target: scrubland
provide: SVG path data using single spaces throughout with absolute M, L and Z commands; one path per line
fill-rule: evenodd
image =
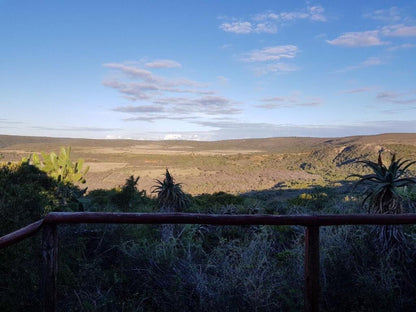
M 416 134 L 389 134 L 384 135 L 332 139 L 318 138 L 280 138 L 215 142 L 183 142 L 111 141 L 18 137 L 0 136 L 0 152 L 4 162 L 0 174 L 0 196 L 1 236 L 37 220 L 50 211 L 88 211 L 155 212 L 160 211 L 156 195 L 151 192 L 156 179 L 162 179 L 167 167 L 189 198 L 189 205 L 183 208 L 183 212 L 226 214 L 335 214 L 368 213 L 366 207 L 362 205 L 363 189 L 353 187 L 355 181 L 347 176 L 366 172 L 359 160 L 369 159 L 376 161 L 380 149 L 387 159 L 394 153 L 405 159 L 416 160 Z M 58 311 L 301 311 L 303 307 L 304 228 L 296 226 L 222 226 L 188 225 L 174 226 L 170 239 L 163 239 L 160 225 L 73 225 L 59 227 Z M 416 301 L 416 225 L 402 227 L 404 239 L 399 243 L 386 246 L 377 239 L 377 229 L 373 226 L 321 227 L 321 311 L 413 311 Z M 40 238 L 37 236 L 0 251 L 0 303 L 3 311 L 38 311 L 40 306 Z M 61 146 L 71 146 L 73 159 L 83 158 L 90 169 L 86 176 L 86 184 L 62 186 L 32 166 L 19 164 L 20 160 L 32 153 L 58 151 Z M 404 212 L 415 213 L 416 191 L 410 187 L 400 190 Z M 415 176 L 416 165 L 409 168 L 408 176 Z

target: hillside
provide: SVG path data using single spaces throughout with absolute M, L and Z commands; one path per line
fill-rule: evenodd
M 155 180 L 163 175 L 165 168 L 169 168 L 177 181 L 184 183 L 184 190 L 192 194 L 209 193 L 220 191 L 234 193 L 277 188 L 306 188 L 313 185 L 332 185 L 344 181 L 348 175 L 362 169 L 353 161 L 365 159 L 376 159 L 378 151 L 383 149 L 386 158 L 393 152 L 406 159 L 416 159 L 416 134 L 383 134 L 372 136 L 360 136 L 337 138 L 300 138 L 296 137 L 218 141 L 214 142 L 182 141 L 99 140 L 39 137 L 28 137 L 0 135 L 0 151 L 5 161 L 16 161 L 32 153 L 58 151 L 61 146 L 72 146 L 72 158 L 83 158 L 90 169 L 86 177 L 89 190 L 100 188 L 108 189 L 122 184 L 131 175 L 140 176 L 139 187 L 149 192 Z

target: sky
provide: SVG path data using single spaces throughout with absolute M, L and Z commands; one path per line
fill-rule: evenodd
M 297 136 L 302 137 L 337 137 L 395 132 L 416 132 L 416 1 L 351 0 L 347 1 L 178 0 L 94 1 L 0 0 L 0 134 L 17 135 L 109 139 L 152 139 L 214 140 Z

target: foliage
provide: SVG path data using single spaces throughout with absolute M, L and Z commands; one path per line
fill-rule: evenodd
M 188 207 L 190 203 L 188 195 L 183 192 L 181 183 L 176 183 L 167 168 L 166 170 L 165 177 L 163 181 L 159 180 L 155 180 L 156 184 L 153 186 L 152 193 L 156 193 L 159 205 L 161 211 L 170 212 L 177 212 L 184 211 Z
M 120 188 L 116 189 L 116 193 L 111 196 L 111 202 L 121 211 L 133 211 L 138 208 L 134 206 L 138 205 L 138 199 L 142 199 L 146 195 L 144 191 L 137 191 L 137 185 L 140 177 L 135 178 L 132 174 L 126 181 L 124 185 Z
M 212 194 L 203 194 L 193 197 L 192 204 L 192 208 L 199 211 L 203 212 L 214 213 L 218 213 L 222 207 L 229 205 L 239 205 L 243 204 L 244 200 L 242 196 L 233 195 L 223 192 L 216 192 Z
M 1 235 L 17 229 L 23 224 L 24 225 L 37 221 L 48 211 L 57 209 L 57 199 L 54 195 L 57 187 L 57 183 L 37 168 L 24 162 L 17 164 L 0 164 L 0 205 Z
M 299 226 L 231 226 L 183 225 L 168 239 L 160 240 L 161 225 L 84 225 L 59 226 L 59 237 L 58 310 L 71 311 L 296 311 L 302 310 L 303 294 L 304 228 Z M 403 226 L 403 253 L 398 257 L 394 250 L 381 251 L 374 239 L 373 227 L 361 226 L 321 227 L 321 311 L 413 311 L 416 301 L 416 264 L 413 252 L 416 248 L 416 226 Z M 145 192 L 136 190 L 140 178 L 131 175 L 122 186 L 108 190 L 95 190 L 79 196 L 86 211 L 183 211 L 199 213 L 273 213 L 277 214 L 356 213 L 360 210 L 359 196 L 346 191 L 345 187 L 318 187 L 296 190 L 272 189 L 237 195 L 220 192 L 191 197 L 184 192 L 167 170 L 163 181 L 157 180 L 152 192 L 158 197 L 148 197 Z M 0 168 L 0 228 L 4 234 L 35 221 L 50 210 L 77 210 L 72 197 L 63 197 L 58 188 L 63 185 L 28 163 L 5 165 Z M 40 305 L 39 275 L 41 259 L 39 236 L 13 246 L 0 253 L 0 305 L 3 311 L 31 311 Z M 405 195 L 410 201 L 416 198 L 414 191 L 408 187 Z M 78 188 L 70 188 L 72 193 L 79 192 Z M 405 168 L 409 161 L 399 168 Z
M 0 164 L 0 236 L 7 234 L 40 219 L 50 211 L 65 210 L 71 210 L 77 208 L 78 204 L 72 196 L 76 193 L 81 191 L 76 188 L 67 188 L 68 192 L 67 196 L 57 189 L 61 186 L 58 182 L 36 167 L 25 162 L 11 164 L 7 163 Z M 40 241 L 38 236 L 27 239 L 0 252 L 0 305 L 2 311 L 27 311 L 40 310 L 35 308 L 40 304 L 39 276 L 41 267 Z M 63 201 L 66 205 L 62 206 Z
M 357 174 L 351 175 L 360 179 L 357 183 L 366 186 L 365 196 L 363 203 L 369 202 L 369 211 L 375 213 L 391 213 L 396 214 L 402 212 L 402 206 L 401 197 L 397 190 L 397 189 L 416 184 L 416 178 L 406 177 L 406 170 L 412 165 L 416 163 L 416 161 L 404 160 L 400 159 L 396 160 L 395 154 L 393 154 L 389 166 L 384 165 L 381 156 L 381 152 L 379 152 L 378 163 L 366 160 L 367 161 L 358 161 L 372 170 L 372 173 L 364 175 Z
M 39 158 L 38 154 L 34 153 L 29 157 L 30 163 L 48 174 L 59 182 L 68 183 L 77 183 L 75 182 L 86 183 L 85 176 L 89 169 L 88 166 L 84 168 L 84 159 L 78 159 L 75 163 L 71 161 L 70 157 L 71 151 L 71 147 L 61 147 L 59 155 L 53 152 L 49 154 L 42 152 L 42 159 Z

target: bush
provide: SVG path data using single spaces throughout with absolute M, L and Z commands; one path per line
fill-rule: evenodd
M 77 198 L 82 191 L 75 187 L 59 183 L 42 171 L 26 162 L 16 164 L 4 163 L 0 165 L 0 236 L 4 235 L 23 227 L 40 219 L 46 214 L 51 211 L 80 209 L 80 203 Z M 0 305 L 2 311 L 38 311 L 40 307 L 39 279 L 41 266 L 40 237 L 36 236 L 20 242 L 1 251 L 0 256 Z

